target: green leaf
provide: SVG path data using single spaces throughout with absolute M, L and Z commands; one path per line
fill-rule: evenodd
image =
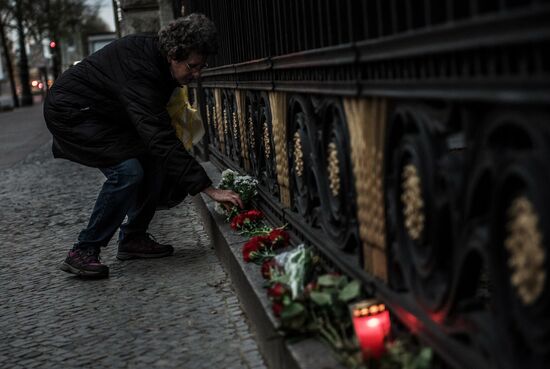
M 316 304 L 320 306 L 324 306 L 331 305 L 332 303 L 332 298 L 330 294 L 322 292 L 312 291 L 310 294 L 310 299 Z
M 432 356 L 432 349 L 424 346 L 415 359 L 413 363 L 412 367 L 416 369 L 426 369 L 430 368 L 431 364 Z
M 333 295 L 336 295 L 338 291 L 336 288 L 332 287 L 326 288 L 328 287 L 324 287 L 319 290 L 321 292 L 322 292 Z
M 303 313 L 305 310 L 304 306 L 300 303 L 296 302 L 292 302 L 292 303 L 284 307 L 281 313 L 281 319 L 285 320 L 293 318 Z
M 359 281 L 355 280 L 346 285 L 340 292 L 338 296 L 338 299 L 343 302 L 347 302 L 356 298 L 359 296 L 361 288 Z
M 325 275 L 320 276 L 317 281 L 319 286 L 326 287 L 335 287 L 339 284 L 342 279 L 342 276 L 338 276 L 329 274 L 325 274 Z

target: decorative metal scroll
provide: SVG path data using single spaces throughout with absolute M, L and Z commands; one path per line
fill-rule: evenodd
M 445 166 L 451 159 L 443 146 L 437 143 L 444 138 L 442 134 L 444 123 L 430 108 L 423 106 L 400 106 L 395 110 L 390 125 L 385 158 L 386 163 L 385 174 L 387 211 L 386 215 L 387 229 L 387 245 L 390 259 L 389 280 L 393 288 L 411 290 L 421 304 L 432 310 L 440 310 L 446 305 L 450 292 L 454 237 L 452 199 L 448 191 L 455 187 L 451 178 L 446 177 Z
M 212 89 L 204 89 L 205 109 L 206 121 L 206 125 L 208 129 L 209 140 L 212 146 L 213 146 L 218 150 L 220 150 L 220 143 L 218 135 L 218 130 L 216 116 L 216 104 L 214 95 Z
M 301 215 L 311 227 L 321 227 L 333 245 L 341 249 L 354 250 L 358 244 L 358 231 L 356 218 L 355 195 L 351 165 L 349 140 L 344 112 L 339 100 L 327 99 L 316 102 L 317 108 L 315 109 L 310 99 L 296 96 L 289 100 L 289 125 L 288 144 L 290 158 L 289 162 L 292 190 L 292 209 Z
M 277 181 L 276 159 L 276 154 L 273 136 L 273 130 L 271 110 L 269 99 L 267 93 L 259 93 L 247 92 L 245 100 L 245 125 L 247 133 L 248 156 L 250 161 L 250 172 L 260 180 L 260 185 L 266 188 L 271 195 L 277 198 L 279 197 L 279 187 Z
M 327 99 L 322 102 L 318 109 L 322 130 L 321 142 L 319 146 L 320 152 L 319 159 L 315 168 L 315 173 L 320 192 L 321 203 L 322 227 L 325 232 L 337 247 L 347 250 L 354 250 L 358 244 L 358 227 L 356 217 L 356 197 L 350 155 L 350 145 L 345 115 L 340 101 L 335 99 Z
M 240 133 L 238 111 L 237 104 L 234 92 L 230 90 L 224 90 L 222 93 L 222 107 L 223 131 L 225 143 L 225 155 L 233 161 L 237 166 L 244 167 L 244 162 L 241 153 Z
M 246 106 L 246 92 L 241 90 L 236 90 L 235 93 L 237 109 L 238 124 L 238 128 L 240 143 L 241 150 L 240 155 L 244 163 L 244 167 L 245 171 L 250 171 L 250 162 L 248 152 L 249 150 L 247 136 Z
M 222 96 L 222 91 L 219 89 L 214 89 L 213 91 L 215 103 L 214 108 L 214 113 L 216 130 L 216 134 L 219 143 L 218 147 L 219 153 L 224 154 L 226 153 L 226 148 L 225 150 L 226 142 L 226 135 L 225 133 L 227 129 L 226 126 L 226 111 L 224 115 L 223 101 Z
M 260 131 L 257 127 L 258 117 L 258 97 L 256 93 L 246 92 L 244 108 L 244 117 L 246 134 L 246 138 L 248 150 L 246 154 L 250 163 L 249 173 L 258 178 L 259 178 L 261 170 L 260 169 Z
M 296 212 L 310 225 L 314 227 L 319 226 L 318 217 L 320 210 L 320 200 L 318 188 L 313 171 L 314 164 L 313 159 L 317 140 L 316 135 L 318 127 L 311 102 L 308 98 L 300 96 L 293 96 L 290 100 L 288 105 L 289 113 L 288 123 L 289 131 L 288 137 L 290 141 L 288 145 L 290 158 L 289 162 L 291 191 L 291 202 L 292 210 Z
M 261 133 L 260 136 L 260 151 L 262 154 L 260 157 L 261 168 L 263 169 L 260 176 L 261 183 L 265 185 L 273 196 L 279 198 L 279 190 L 277 182 L 276 157 L 275 146 L 273 140 L 273 130 L 271 114 L 271 109 L 268 96 L 264 93 L 261 93 L 258 100 L 258 115 L 257 113 L 258 123 L 257 127 Z
M 550 173 L 548 142 L 545 138 L 550 137 L 550 130 L 547 125 L 549 115 L 541 111 L 523 111 L 505 110 L 490 114 L 478 136 L 472 179 L 468 184 L 467 197 L 465 238 L 472 239 L 471 232 L 475 232 L 488 235 L 476 244 L 470 241 L 464 246 L 472 253 L 478 253 L 486 266 L 487 282 L 490 288 L 486 305 L 491 307 L 490 315 L 492 324 L 489 329 L 494 330 L 496 340 L 490 348 L 500 367 L 509 368 L 526 366 L 534 368 L 544 368 L 550 353 L 550 279 L 550 243 L 550 192 L 548 188 Z M 479 294 L 471 288 L 461 298 L 480 301 Z M 478 272 L 468 264 L 461 271 L 461 279 L 466 279 L 469 274 Z M 505 345 L 508 349 L 505 354 L 499 349 Z

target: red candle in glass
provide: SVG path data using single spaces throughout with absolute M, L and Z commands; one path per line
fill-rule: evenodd
M 380 358 L 385 351 L 385 340 L 390 330 L 390 321 L 389 312 L 386 310 L 385 305 L 373 300 L 369 300 L 357 304 L 352 307 L 352 313 L 355 332 L 365 360 Z

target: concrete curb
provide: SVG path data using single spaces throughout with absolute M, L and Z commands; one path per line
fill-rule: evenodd
M 307 339 L 292 343 L 277 331 L 278 322 L 271 310 L 271 305 L 266 293 L 263 280 L 258 266 L 254 264 L 247 264 L 242 260 L 241 247 L 247 239 L 236 234 L 218 213 L 214 212 L 214 202 L 205 195 L 201 194 L 193 197 L 193 202 L 199 211 L 216 253 L 226 271 L 230 277 L 244 310 L 255 330 L 257 342 L 267 366 L 271 369 L 344 369 L 342 365 L 338 363 L 330 347 L 322 342 L 312 339 Z M 220 171 L 212 164 L 208 162 L 202 164 L 208 174 L 214 183 L 218 183 L 221 176 Z

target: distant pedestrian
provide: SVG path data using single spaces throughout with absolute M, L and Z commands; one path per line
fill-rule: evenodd
M 98 196 L 87 227 L 81 231 L 76 242 L 61 265 L 61 270 L 83 276 L 107 277 L 110 269 L 99 260 L 100 248 L 106 246 L 116 231 L 120 227 L 117 258 L 123 260 L 134 258 L 153 258 L 173 255 L 173 246 L 156 242 L 147 231 L 157 208 L 170 199 L 182 200 L 187 194 L 194 195 L 202 191 L 218 202 L 242 206 L 241 198 L 234 191 L 216 189 L 203 169 L 185 149 L 176 135 L 165 107 L 174 89 L 186 84 L 199 77 L 209 55 L 217 51 L 217 36 L 214 24 L 202 14 L 192 14 L 172 22 L 156 35 L 130 35 L 113 42 L 66 71 L 54 84 L 48 94 L 44 107 L 46 123 L 53 136 L 53 153 L 56 158 L 64 158 L 88 166 L 97 168 L 107 177 Z

